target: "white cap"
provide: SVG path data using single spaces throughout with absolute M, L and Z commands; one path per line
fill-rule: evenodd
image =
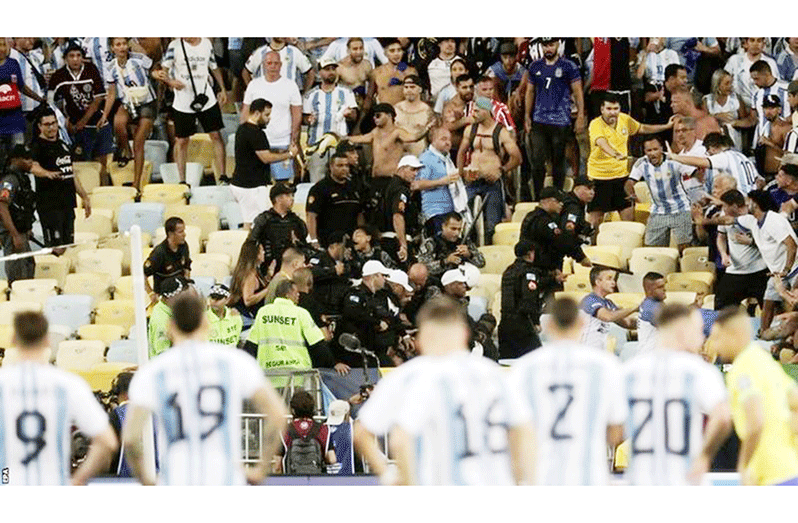
M 342 423 L 345 417 L 350 411 L 350 405 L 347 401 L 341 400 L 335 400 L 329 404 L 329 414 L 327 420 L 327 425 L 338 425 Z
M 409 284 L 408 276 L 404 271 L 400 270 L 392 270 L 387 277 L 388 281 L 393 283 L 398 284 L 403 286 L 407 292 L 413 292 L 414 289 Z
M 441 282 L 443 286 L 456 282 L 462 282 L 467 284 L 467 279 L 463 272 L 459 269 L 452 269 L 447 271 L 442 275 Z
M 380 261 L 376 260 L 369 260 L 363 265 L 362 272 L 362 277 L 378 274 L 382 274 L 386 276 L 390 275 L 391 271 L 384 266 Z
M 463 272 L 465 276 L 467 284 L 469 288 L 474 288 L 478 286 L 479 278 L 481 273 L 479 269 L 472 264 L 468 262 L 464 262 L 459 266 L 459 270 Z
M 413 155 L 406 155 L 401 158 L 398 165 L 397 169 L 404 166 L 408 166 L 414 168 L 420 168 L 424 166 L 417 157 Z
M 337 61 L 331 58 L 327 58 L 319 61 L 319 68 L 322 69 L 331 65 L 335 65 L 337 67 L 338 65 Z

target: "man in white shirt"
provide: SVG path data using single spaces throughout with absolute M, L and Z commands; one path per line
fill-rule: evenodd
M 207 38 L 175 38 L 169 45 L 161 62 L 161 70 L 153 72 L 152 76 L 165 84 L 174 90 L 174 100 L 172 105 L 176 136 L 175 151 L 175 158 L 181 183 L 185 183 L 185 172 L 189 139 L 196 131 L 196 123 L 198 119 L 204 132 L 209 134 L 214 146 L 214 160 L 217 171 L 222 179 L 226 178 L 225 164 L 226 160 L 225 146 L 219 131 L 224 128 L 220 107 L 226 103 L 227 99 L 220 70 L 217 66 L 211 41 Z M 212 74 L 220 89 L 218 96 L 218 104 L 210 80 Z
M 771 57 L 763 53 L 765 38 L 759 37 L 749 37 L 745 39 L 745 52 L 732 55 L 728 60 L 724 68 L 728 72 L 733 76 L 733 90 L 748 107 L 753 107 L 753 96 L 757 88 L 753 81 L 750 71 L 751 66 L 758 60 L 763 60 L 768 63 L 774 75 L 778 80 L 778 68 L 775 60 Z
M 589 318 L 583 331 L 582 343 L 600 350 L 606 350 L 606 346 L 610 323 L 615 323 L 624 328 L 629 329 L 635 328 L 635 322 L 630 316 L 640 308 L 638 307 L 621 309 L 606 296 L 616 292 L 616 271 L 605 267 L 593 267 L 590 272 L 590 281 L 593 291 L 582 299 L 579 307 Z
M 450 68 L 452 63 L 457 57 L 456 52 L 457 40 L 452 37 L 446 37 L 439 40 L 439 55 L 429 63 L 427 69 L 430 85 L 430 99 L 436 99 L 441 90 L 451 83 L 451 77 Z
M 621 366 L 616 357 L 604 351 L 598 351 L 579 342 L 585 322 L 576 302 L 570 298 L 562 298 L 553 302 L 546 332 L 552 341 L 517 360 L 513 365 L 510 381 L 512 393 L 521 395 L 531 412 L 536 436 L 535 485 L 608 485 L 610 477 L 607 456 L 607 446 L 614 449 L 623 439 L 623 428 L 628 412 L 621 377 Z
M 271 51 L 279 53 L 282 62 L 280 75 L 296 83 L 302 87 L 302 92 L 308 92 L 315 82 L 316 76 L 310 61 L 304 53 L 295 46 L 287 44 L 285 38 L 272 37 L 267 44 L 255 50 L 248 59 L 242 72 L 242 77 L 247 85 L 254 79 L 263 76 L 263 65 L 266 54 Z
M 675 123 L 673 129 L 673 143 L 671 148 L 674 153 L 687 156 L 707 156 L 705 147 L 702 140 L 697 139 L 695 128 L 695 119 L 691 117 L 683 117 Z M 682 177 L 682 184 L 690 199 L 691 203 L 696 203 L 708 195 L 705 185 L 706 175 L 706 169 L 697 168 L 691 174 Z
M 265 132 L 272 150 L 276 152 L 284 152 L 292 143 L 298 145 L 299 134 L 302 121 L 302 102 L 299 90 L 295 82 L 281 76 L 280 72 L 282 65 L 279 53 L 270 50 L 265 56 L 263 63 L 264 75 L 250 82 L 245 92 L 241 115 L 241 123 L 245 122 L 248 117 L 250 103 L 255 99 L 262 98 L 272 103 L 271 120 Z M 293 161 L 287 167 L 277 163 L 272 165 L 272 178 L 276 181 L 288 180 L 294 177 Z

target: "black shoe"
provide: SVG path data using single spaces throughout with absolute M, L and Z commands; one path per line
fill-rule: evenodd
M 219 181 L 220 185 L 229 185 L 230 183 L 230 179 L 228 176 L 224 175 L 223 175 L 219 177 Z

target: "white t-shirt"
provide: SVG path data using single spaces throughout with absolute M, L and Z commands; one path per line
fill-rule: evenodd
M 751 274 L 766 269 L 767 266 L 761 255 L 759 250 L 755 244 L 748 245 L 736 242 L 736 233 L 748 234 L 750 231 L 736 223 L 730 226 L 718 226 L 718 232 L 726 234 L 727 238 L 728 250 L 732 263 L 725 271 L 729 274 Z
M 183 113 L 195 114 L 190 107 L 197 93 L 205 93 L 209 100 L 203 108 L 203 112 L 209 109 L 217 102 L 211 85 L 210 70 L 216 70 L 217 66 L 211 41 L 207 38 L 203 38 L 196 46 L 192 46 L 188 42 L 184 42 L 186 52 L 192 65 L 191 71 L 197 91 L 195 95 L 192 86 L 186 59 L 179 38 L 172 40 L 168 47 L 161 63 L 171 76 L 185 84 L 185 88 L 174 91 L 174 97 L 173 108 Z
M 110 428 L 108 416 L 96 399 L 85 381 L 79 377 L 50 365 L 26 362 L 4 366 L 0 371 L 0 449 L 0 466 L 6 471 L 9 485 L 69 485 L 71 475 L 72 424 L 89 438 L 93 438 Z
M 280 75 L 298 83 L 302 74 L 306 74 L 312 67 L 310 60 L 297 48 L 291 45 L 287 45 L 278 51 L 282 63 Z M 250 56 L 244 67 L 248 70 L 254 79 L 263 75 L 263 61 L 267 53 L 274 50 L 267 44 L 256 49 Z
M 168 485 L 244 485 L 245 479 L 240 463 L 242 458 L 242 401 L 254 395 L 257 390 L 268 386 L 262 371 L 255 360 L 243 351 L 235 350 L 213 343 L 186 342 L 175 346 L 144 365 L 135 375 L 130 385 L 129 396 L 131 406 L 139 406 L 154 412 L 157 426 L 160 473 L 158 483 Z
M 646 53 L 646 60 L 645 75 L 646 80 L 652 84 L 659 85 L 663 84 L 665 80 L 665 70 L 668 65 L 681 63 L 679 57 L 676 51 L 667 48 L 657 53 Z
M 699 201 L 703 198 L 708 195 L 705 183 L 700 182 L 693 174 L 682 178 L 683 186 L 692 204 Z M 706 150 L 703 144 L 702 140 L 696 139 L 692 146 L 689 150 L 675 151 L 679 155 L 707 157 Z M 710 175 L 705 174 L 705 180 L 710 179 Z
M 710 190 L 714 181 L 714 176 L 721 174 L 729 174 L 734 177 L 737 183 L 737 189 L 745 195 L 756 188 L 756 180 L 761 177 L 758 172 L 754 163 L 747 157 L 740 152 L 732 149 L 728 149 L 708 157 L 712 171 L 706 175 L 708 190 Z
M 559 341 L 544 346 L 517 360 L 513 366 L 510 381 L 512 394 L 520 394 L 529 407 L 536 432 L 536 485 L 608 485 L 609 473 L 607 459 L 607 426 L 622 425 L 626 420 L 628 409 L 622 387 L 620 363 L 615 356 L 575 342 Z
M 753 107 L 753 97 L 757 88 L 752 79 L 750 73 L 750 68 L 753 64 L 747 53 L 743 52 L 734 55 L 729 58 L 724 68 L 728 72 L 733 76 L 733 90 L 748 107 Z M 764 60 L 769 64 L 772 73 L 775 78 L 780 79 L 777 64 L 773 58 L 763 53 L 758 59 Z
M 779 272 L 783 271 L 790 272 L 798 265 L 798 257 L 791 268 L 785 268 L 787 257 L 787 249 L 782 243 L 788 236 L 797 241 L 796 235 L 787 218 L 776 212 L 768 211 L 761 226 L 753 215 L 748 214 L 737 218 L 736 224 L 749 231 L 766 265 L 771 272 Z
M 696 355 L 684 351 L 659 348 L 640 354 L 624 363 L 624 377 L 622 387 L 628 400 L 629 410 L 625 433 L 630 442 L 629 464 L 625 475 L 631 485 L 688 485 L 687 477 L 693 460 L 702 450 L 704 416 L 720 403 L 726 400 L 726 389 L 719 370 Z
M 430 93 L 432 98 L 436 98 L 442 89 L 448 85 L 451 85 L 451 75 L 450 68 L 453 61 L 458 58 L 456 54 L 451 59 L 443 60 L 438 57 L 432 60 L 428 66 L 428 74 L 430 82 Z
M 290 145 L 291 137 L 291 106 L 302 106 L 301 95 L 295 82 L 281 76 L 276 82 L 269 82 L 262 76 L 251 81 L 245 92 L 243 103 L 249 105 L 258 98 L 262 98 L 272 103 L 271 118 L 265 131 L 270 147 L 279 148 L 286 148 Z

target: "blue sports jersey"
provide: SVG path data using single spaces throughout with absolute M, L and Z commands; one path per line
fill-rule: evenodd
M 338 425 L 328 425 L 329 429 L 329 439 L 331 448 L 335 451 L 337 462 L 342 465 L 337 474 L 340 475 L 354 475 L 353 431 L 351 421 L 346 421 Z
M 580 306 L 581 310 L 590 316 L 589 321 L 583 333 L 582 342 L 586 345 L 600 349 L 605 349 L 606 341 L 609 330 L 609 322 L 602 321 L 596 315 L 601 308 L 605 308 L 611 311 L 618 310 L 619 307 L 609 299 L 600 297 L 594 293 L 591 293 L 584 297 Z
M 552 65 L 548 65 L 544 59 L 533 62 L 529 67 L 529 77 L 535 89 L 535 104 L 533 112 L 533 121 L 537 123 L 553 125 L 562 127 L 571 125 L 571 83 L 581 79 L 577 66 L 569 60 L 561 57 Z
M 649 350 L 654 348 L 658 345 L 657 337 L 656 322 L 655 317 L 662 303 L 648 296 L 640 305 L 637 325 L 639 346 L 641 350 Z
M 689 197 L 683 185 L 683 177 L 689 177 L 695 168 L 674 162 L 670 160 L 664 160 L 657 166 L 653 165 L 645 156 L 636 161 L 629 176 L 630 180 L 638 180 L 643 179 L 648 185 L 652 200 L 651 214 L 662 215 L 689 212 L 691 204 Z

